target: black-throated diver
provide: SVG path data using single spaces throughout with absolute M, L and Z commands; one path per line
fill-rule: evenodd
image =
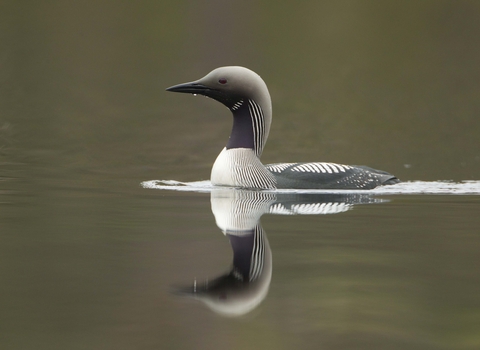
M 364 166 L 355 166 L 338 164 L 326 162 L 282 163 L 264 165 L 259 161 L 269 133 L 272 117 L 272 110 L 270 94 L 264 81 L 258 74 L 246 68 L 238 66 L 230 66 L 217 68 L 199 80 L 170 87 L 167 91 L 204 95 L 222 103 L 232 112 L 234 121 L 230 137 L 225 148 L 221 152 L 214 163 L 211 174 L 212 185 L 228 186 L 257 189 L 371 189 L 381 185 L 394 184 L 400 182 L 395 176 L 383 171 Z

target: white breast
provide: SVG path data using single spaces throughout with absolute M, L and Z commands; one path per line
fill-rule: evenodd
M 214 185 L 238 187 L 250 188 L 271 189 L 276 188 L 276 182 L 273 176 L 264 166 L 257 157 L 252 149 L 244 148 L 240 148 L 228 149 L 224 148 L 217 158 L 213 166 L 211 174 L 211 181 Z

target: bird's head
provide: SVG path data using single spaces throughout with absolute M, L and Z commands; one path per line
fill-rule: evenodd
M 266 84 L 260 76 L 251 70 L 238 66 L 219 67 L 202 78 L 198 80 L 169 87 L 166 91 L 196 94 L 207 96 L 220 102 L 230 109 L 234 108 L 237 103 L 244 100 L 252 100 L 261 105 L 263 110 L 271 110 L 270 96 Z

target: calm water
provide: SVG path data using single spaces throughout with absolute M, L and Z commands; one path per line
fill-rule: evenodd
M 386 4 L 382 1 L 308 2 L 172 2 L 145 1 L 128 4 L 106 1 L 81 3 L 3 1 L 0 17 L 0 345 L 1 349 L 186 349 L 480 349 L 480 147 L 480 45 L 480 5 L 475 1 L 429 1 Z M 227 139 L 231 120 L 225 108 L 208 99 L 164 92 L 168 86 L 201 77 L 217 65 L 242 64 L 260 73 L 270 87 L 274 108 L 274 121 L 262 160 L 268 163 L 284 161 L 331 161 L 350 164 L 365 164 L 390 171 L 409 183 L 399 189 L 367 193 L 267 193 L 204 188 L 146 188 L 145 180 L 199 181 L 208 179 L 212 163 Z M 253 249 L 254 236 L 260 251 L 249 287 L 225 276 L 235 267 L 237 278 Z

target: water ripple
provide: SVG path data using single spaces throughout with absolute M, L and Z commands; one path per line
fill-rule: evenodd
M 461 182 L 443 181 L 414 181 L 404 182 L 393 185 L 379 187 L 372 190 L 321 190 L 287 189 L 276 190 L 267 192 L 286 193 L 361 193 L 365 194 L 369 193 L 377 195 L 429 194 L 460 195 L 480 195 L 480 180 L 470 180 Z M 216 189 L 221 189 L 226 187 L 213 186 L 210 181 L 181 182 L 173 180 L 151 180 L 142 182 L 141 185 L 143 188 L 165 190 L 184 191 L 208 193 Z

